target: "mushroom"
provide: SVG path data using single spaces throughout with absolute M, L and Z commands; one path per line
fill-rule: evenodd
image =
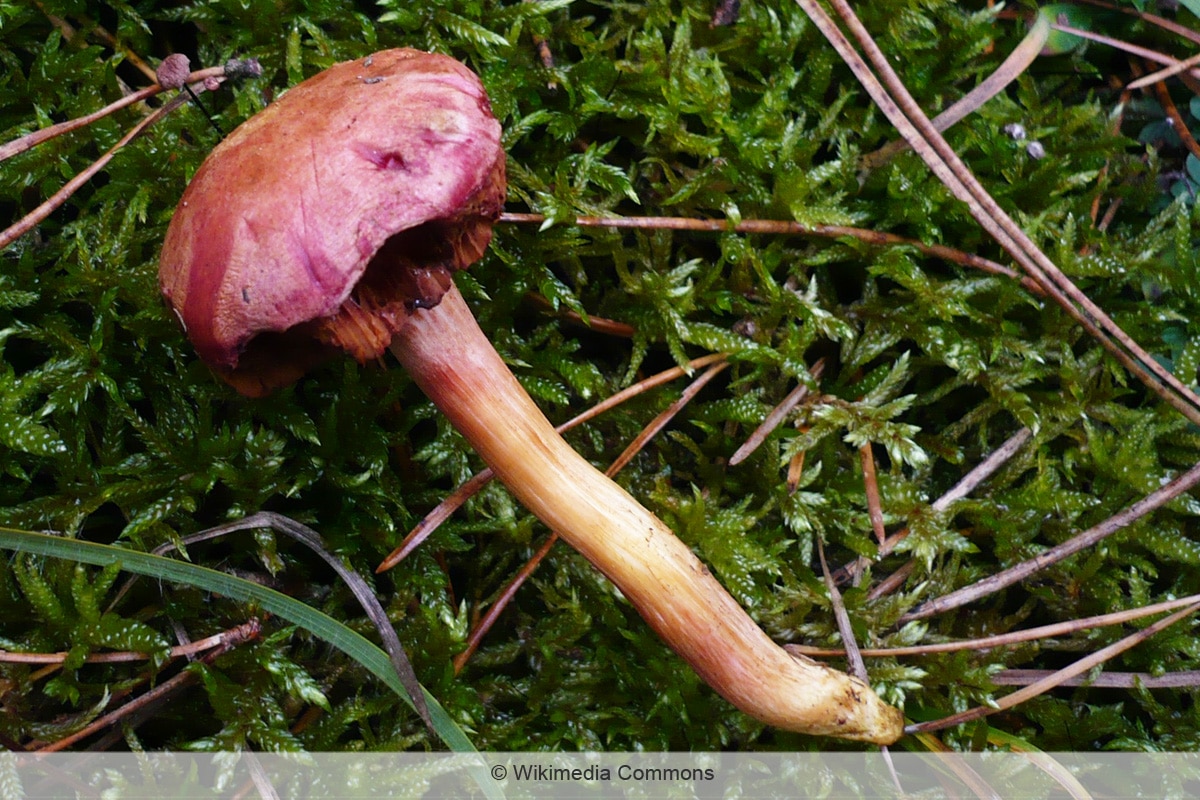
M 179 203 L 164 242 L 160 286 L 204 362 L 242 393 L 258 397 L 297 378 L 315 362 L 341 349 L 366 362 L 389 350 L 519 501 L 581 553 L 616 585 L 653 629 L 713 688 L 741 710 L 772 726 L 887 745 L 901 736 L 903 717 L 860 680 L 782 649 L 765 634 L 693 554 L 662 522 L 564 442 L 519 384 L 479 327 L 450 276 L 482 256 L 503 203 L 505 157 L 486 93 L 475 74 L 450 57 L 399 48 L 335 66 L 293 88 L 228 136 L 198 170 Z

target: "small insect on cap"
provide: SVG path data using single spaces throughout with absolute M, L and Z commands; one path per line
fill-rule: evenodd
M 438 305 L 455 272 L 481 258 L 505 200 L 505 162 L 498 125 L 479 77 L 451 57 L 398 48 L 334 66 L 295 87 L 239 127 L 209 155 L 186 189 L 169 226 L 160 261 L 160 287 L 203 361 L 244 395 L 261 396 L 298 378 L 306 369 L 341 348 L 362 361 L 377 358 L 415 309 Z

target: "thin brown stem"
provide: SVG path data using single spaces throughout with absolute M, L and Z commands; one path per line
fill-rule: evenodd
M 947 492 L 931 504 L 932 510 L 939 513 L 945 511 L 955 502 L 969 495 L 972 491 L 989 478 L 1022 447 L 1032 434 L 1030 429 L 1022 428 L 964 476 Z M 857 574 L 870 565 L 871 560 L 861 557 L 834 573 L 836 579 L 843 582 Z M 909 530 L 905 528 L 886 538 L 881 544 L 876 558 L 880 559 L 890 554 L 901 541 L 908 536 Z M 873 596 L 880 596 L 878 592 L 873 590 Z M 907 565 L 909 572 L 913 568 Z
M 727 361 L 721 361 L 710 366 L 687 387 L 675 401 L 653 419 L 624 450 L 609 468 L 609 478 L 625 467 L 673 418 L 714 378 L 729 366 Z
M 391 570 L 406 558 L 472 497 L 484 488 L 493 479 L 494 474 L 489 467 L 471 477 L 443 499 L 410 530 L 402 541 L 375 569 L 376 574 Z
M 111 712 L 102 716 L 75 732 L 63 738 L 39 748 L 37 752 L 45 753 L 61 751 L 81 740 L 123 719 L 166 699 L 185 687 L 198 680 L 198 673 L 190 670 L 180 672 Z M 206 663 L 210 663 L 220 656 L 247 641 L 230 636 L 222 643 L 205 654 L 201 659 Z M 254 625 L 254 632 L 259 629 Z
M 846 226 L 826 225 L 806 225 L 795 221 L 750 219 L 738 221 L 651 216 L 641 217 L 605 217 L 579 216 L 568 222 L 579 227 L 603 227 L 625 229 L 673 230 L 718 233 L 723 232 L 829 238 L 849 237 L 875 246 L 909 246 L 922 253 L 964 266 L 1020 281 L 1027 289 L 1037 294 L 1043 293 L 1038 284 L 1008 267 L 970 253 L 889 233 Z M 547 220 L 543 214 L 507 212 L 500 216 L 499 222 L 518 224 L 542 224 Z
M 1084 686 L 1097 688 L 1146 689 L 1193 689 L 1200 688 L 1200 670 L 1185 670 L 1158 675 L 1142 672 L 1112 672 L 1106 671 L 1094 676 L 1079 676 L 1061 681 L 1058 686 Z M 990 676 L 990 680 L 997 685 L 1024 686 L 1046 679 L 1055 672 L 1051 670 L 1023 669 L 1007 669 Z
M 823 577 L 840 635 L 842 639 L 848 664 L 848 673 L 864 681 L 868 681 L 868 675 L 860 648 L 854 635 L 850 619 L 840 592 L 830 573 L 825 555 L 823 541 L 817 537 L 817 549 Z
M 34 0 L 35 6 L 45 15 L 47 19 L 61 34 L 68 43 L 73 40 L 77 32 L 74 26 L 63 18 L 49 12 L 41 0 Z
M 155 78 L 153 69 L 148 66 L 138 54 L 123 44 L 104 27 L 85 17 L 75 17 L 100 40 L 115 50 L 119 50 L 132 65 L 141 71 L 153 81 Z M 73 41 L 78 32 L 76 28 L 64 19 L 49 12 L 41 0 L 35 0 L 35 5 L 60 32 L 67 41 Z
M 1200 31 L 1196 31 L 1178 22 L 1131 7 L 1118 5 L 1104 0 L 1077 0 L 1077 2 L 1114 11 L 1135 17 L 1139 20 L 1149 23 L 1195 44 L 1200 44 Z
M 802 448 L 790 459 L 785 480 L 787 489 L 789 494 L 793 494 L 798 490 L 803 474 L 805 459 L 805 452 Z M 808 426 L 801 426 L 802 433 L 808 430 Z
M 122 109 L 155 96 L 160 93 L 167 90 L 156 84 L 136 91 L 92 113 L 40 129 L 6 143 L 0 145 L 0 161 L 4 160 L 33 148 L 45 141 L 83 128 Z M 188 82 L 202 84 L 208 78 L 222 78 L 225 74 L 225 67 L 212 67 L 190 73 Z
M 465 482 L 445 498 L 416 525 L 376 569 L 377 573 L 388 571 L 409 555 L 457 510 L 484 487 L 494 476 L 490 468 L 486 468 Z M 690 372 L 710 365 L 724 362 L 726 355 L 718 353 L 698 358 L 690 362 L 686 368 L 678 367 L 668 369 L 624 389 L 557 427 L 556 432 L 563 433 L 588 421 L 638 395 L 676 379 Z
M 807 396 L 810 390 L 808 384 L 800 383 L 770 412 L 764 420 L 730 458 L 729 462 L 730 466 L 735 466 L 750 456 L 786 418 L 789 413 Z M 816 361 L 809 371 L 814 386 L 824 372 L 825 361 L 823 357 Z
M 887 538 L 881 496 L 876 472 L 874 455 L 869 441 L 860 447 L 860 461 L 863 473 L 863 479 L 869 518 L 874 533 L 881 548 Z
M 194 642 L 170 648 L 168 655 L 170 659 L 195 656 L 213 648 L 222 646 L 231 640 L 246 641 L 250 633 L 261 628 L 261 623 L 255 620 Z M 71 654 L 66 651 L 51 653 L 28 653 L 0 650 L 0 662 L 11 663 L 60 665 Z M 89 654 L 84 660 L 85 664 L 120 663 L 143 661 L 153 658 L 153 654 L 130 651 Z
M 97 38 L 113 49 L 121 52 L 125 59 L 150 80 L 156 81 L 155 70 L 136 52 L 122 42 L 105 28 L 99 25 L 93 25 L 91 29 Z
M 1159 489 L 1101 523 L 1034 557 L 949 594 L 923 604 L 899 619 L 900 624 L 933 616 L 975 601 L 1020 581 L 1051 565 L 1092 546 L 1164 505 L 1200 483 L 1200 463 Z
M 1111 47 L 1156 63 L 1174 67 L 1179 66 L 1179 61 L 1171 56 L 1126 41 L 1087 30 L 1060 23 L 1055 23 L 1051 26 L 1055 30 Z M 1200 70 L 1192 69 L 1186 69 L 1194 78 L 1200 78 Z
M 501 614 L 526 580 L 533 575 L 539 565 L 548 555 L 559 538 L 557 532 L 552 532 L 531 558 L 526 561 L 517 573 L 505 586 L 468 635 L 465 648 L 453 658 L 452 664 L 456 676 L 463 670 Z
M 824 34 L 878 106 L 955 197 L 964 202 L 974 218 L 1062 308 L 1148 388 L 1195 423 L 1200 424 L 1200 398 L 1131 339 L 1109 316 L 1077 288 L 991 197 L 923 113 L 846 0 L 830 1 L 861 47 L 867 59 L 863 58 L 816 0 L 796 0 Z M 876 77 L 871 68 L 877 70 L 883 81 Z
M 1006 463 L 1022 448 L 1032 435 L 1032 429 L 1022 427 L 986 458 L 971 470 L 947 492 L 935 501 L 932 506 L 935 511 L 945 511 L 955 502 L 968 496 L 981 484 L 988 479 L 1002 466 Z
M 937 131 L 945 131 L 1001 92 L 1014 80 L 1026 71 L 1043 49 L 1051 30 L 1048 20 L 1040 15 L 1022 40 L 996 70 L 990 74 L 973 89 L 934 118 L 932 122 Z M 868 170 L 875 169 L 909 147 L 906 140 L 898 139 L 861 158 L 861 168 Z
M 636 333 L 636 329 L 629 324 L 593 315 L 584 316 L 575 311 L 554 309 L 549 300 L 540 294 L 531 292 L 525 295 L 530 301 L 552 313 L 576 323 L 593 331 L 622 338 L 632 338 Z
M 865 648 L 860 651 L 864 657 L 894 657 L 921 656 L 967 650 L 980 651 L 1050 638 L 1071 635 L 1088 629 L 1128 623 L 1149 616 L 1200 603 L 1200 594 L 1122 611 L 1046 625 L 1029 629 L 967 640 L 888 648 Z M 824 648 L 802 645 L 789 644 L 784 647 L 797 654 L 812 657 L 839 657 L 846 654 L 842 648 Z
M 1146 640 L 1170 626 L 1190 616 L 1200 609 L 1200 603 L 1194 603 L 1135 633 L 1033 683 L 997 700 L 994 705 L 978 707 L 940 719 L 905 727 L 906 733 L 926 732 L 940 730 L 975 720 L 1010 708 L 1044 693 L 1072 679 L 1085 673 Z
M 898 590 L 915 570 L 918 563 L 916 559 L 910 559 L 900 567 L 869 589 L 867 596 L 867 601 L 873 601 L 881 597 L 885 597 Z
M 59 752 L 73 745 L 79 741 L 99 731 L 156 703 L 163 701 L 185 687 L 197 681 L 197 673 L 190 671 L 185 671 L 176 674 L 169 679 L 158 684 L 143 694 L 122 705 L 113 711 L 100 717 L 72 734 L 37 749 L 39 753 Z M 221 648 L 222 652 L 227 648 Z
M 29 232 L 58 208 L 97 173 L 106 166 L 120 149 L 143 133 L 146 129 L 178 107 L 185 101 L 181 94 L 139 122 L 117 142 L 114 146 L 66 183 L 60 190 L 16 223 L 0 233 L 0 250 L 5 248 L 21 236 Z
M 1154 85 L 1154 94 L 1164 112 L 1172 123 L 1174 130 L 1187 150 L 1195 157 L 1200 158 L 1200 145 L 1192 134 L 1186 122 L 1172 99 L 1165 83 L 1159 82 Z
M 1188 58 L 1171 65 L 1148 74 L 1129 83 L 1126 88 L 1130 90 L 1139 89 L 1152 84 L 1164 81 L 1171 77 L 1180 73 L 1200 66 L 1200 52 Z

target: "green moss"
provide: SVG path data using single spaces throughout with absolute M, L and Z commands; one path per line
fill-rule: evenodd
M 335 62 L 398 44 L 438 49 L 467 61 L 487 83 L 510 155 L 510 209 L 544 213 L 558 225 L 499 227 L 492 251 L 461 284 L 523 383 L 556 422 L 650 372 L 716 349 L 733 362 L 618 479 L 678 530 L 765 628 L 780 639 L 832 645 L 839 637 L 814 554 L 820 537 L 833 564 L 873 553 L 858 447 L 873 446 L 887 527 L 913 533 L 870 572 L 878 579 L 916 557 L 915 571 L 892 597 L 845 594 L 861 644 L 920 643 L 1096 614 L 1197 592 L 1194 500 L 1181 499 L 1096 548 L 969 608 L 897 630 L 894 622 L 917 603 L 1006 567 L 1099 522 L 1196 461 L 1200 435 L 1131 379 L 1060 310 L 1007 279 L 948 264 L 906 247 L 880 248 L 849 239 L 579 229 L 565 223 L 579 213 L 783 219 L 875 229 L 1005 259 L 911 152 L 860 175 L 859 160 L 895 135 L 797 6 L 746 2 L 735 25 L 710 27 L 710 2 L 237 0 L 186 3 L 47 0 L 0 4 L 0 129 L 4 138 L 93 110 L 146 80 L 96 33 L 98 24 L 151 63 L 175 49 L 208 66 L 236 56 L 261 59 L 263 79 L 204 97 L 227 131 L 288 86 Z M 43 224 L 0 256 L 0 523 L 149 548 L 266 507 L 314 526 L 339 555 L 367 575 L 421 515 L 480 465 L 399 371 L 336 362 L 268 401 L 243 400 L 200 367 L 156 293 L 156 253 L 180 192 L 217 137 L 189 104 L 130 147 Z M 560 544 L 520 592 L 459 677 L 448 666 L 477 617 L 548 534 L 500 489 L 490 487 L 376 586 L 423 681 L 484 748 L 804 748 L 835 745 L 762 728 L 714 696 L 583 559 Z M 1200 363 L 1195 202 L 1158 184 L 1161 169 L 1181 171 L 1184 153 L 1169 143 L 1137 144 L 1139 118 L 1114 134 L 1110 54 L 1097 47 L 1044 62 L 947 134 L 986 186 L 1085 291 L 1188 384 Z M 252 612 L 181 587 L 140 585 L 114 605 L 113 574 L 19 558 L 0 570 L 0 645 L 13 650 L 71 650 L 73 662 L 48 683 L 23 666 L 0 665 L 9 687 L 0 729 L 10 739 L 57 735 L 95 713 L 107 693 L 161 667 L 79 665 L 91 649 L 121 647 L 161 654 L 178 623 L 195 639 L 241 622 Z M 196 669 L 201 681 L 135 734 L 145 746 L 383 749 L 428 746 L 421 724 L 359 670 L 314 641 L 269 623 L 265 638 Z M 923 107 L 938 112 L 992 71 L 1024 33 L 1021 24 L 936 1 L 870 3 L 863 16 Z M 991 723 L 1040 747 L 1193 748 L 1197 727 L 1185 693 L 1059 690 Z M 1051 666 L 1120 637 L 1112 630 L 1017 648 L 867 663 L 880 689 L 916 719 L 934 718 L 1002 694 L 988 678 L 998 668 Z M 7 223 L 40 202 L 108 147 L 144 112 L 135 108 L 0 164 L 0 208 Z M 190 546 L 190 559 L 260 574 L 366 631 L 357 609 L 321 564 L 271 536 Z M 603 465 L 680 392 L 682 382 L 642 397 L 570 435 L 587 457 Z M 727 458 L 821 356 L 827 365 L 812 397 L 745 462 L 730 468 Z M 1196 668 L 1197 651 L 1184 624 L 1127 653 L 1111 669 L 1163 671 Z M 940 514 L 930 504 L 1023 425 L 1034 440 L 967 499 Z M 633 325 L 632 341 L 600 333 L 529 303 L 530 292 L 559 308 Z M 1018 122 L 1046 148 L 1039 160 L 1002 130 Z M 1121 205 L 1105 231 L 1090 221 L 1096 198 Z M 804 454 L 799 492 L 786 491 L 786 461 Z M 954 746 L 971 747 L 980 729 L 970 726 L 945 737 Z M 326 710 L 299 733 L 289 730 L 311 705 Z M 47 15 L 68 19 L 80 32 L 68 42 Z

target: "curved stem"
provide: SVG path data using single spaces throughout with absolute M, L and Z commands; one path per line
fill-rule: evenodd
M 865 683 L 816 662 L 792 656 L 768 638 L 699 560 L 661 521 L 564 443 L 492 347 L 457 290 L 452 288 L 436 308 L 416 312 L 395 336 L 390 348 L 422 389 L 472 445 L 498 477 L 526 507 L 595 565 L 621 590 L 651 627 L 713 688 L 740 709 L 766 723 L 791 730 L 889 745 L 901 735 L 901 712 L 883 703 Z

